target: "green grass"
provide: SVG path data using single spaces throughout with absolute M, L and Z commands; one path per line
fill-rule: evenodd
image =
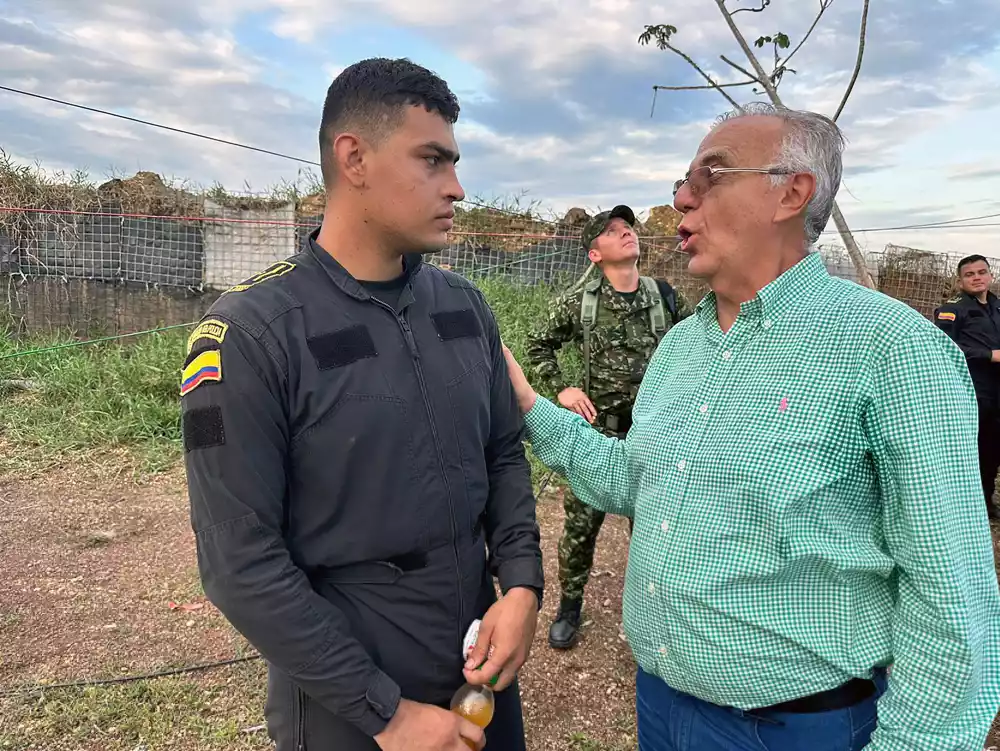
M 504 342 L 522 365 L 526 365 L 525 351 L 528 333 L 547 318 L 552 300 L 559 290 L 550 286 L 540 285 L 531 287 L 514 285 L 495 278 L 473 280 L 486 297 L 497 318 Z M 559 362 L 567 381 L 582 381 L 582 363 L 578 348 L 568 347 L 559 353 Z M 549 398 L 556 395 L 543 392 Z
M 266 682 L 265 668 L 260 661 L 220 668 L 198 677 L 184 676 L 97 687 L 52 690 L 41 694 L 0 699 L 0 750 L 11 751 L 45 748 L 53 750 L 91 748 L 128 751 L 138 748 L 158 749 L 178 746 L 240 750 L 267 747 L 267 733 L 245 731 L 263 724 L 262 712 Z
M 28 381 L 32 387 L 26 390 L 5 388 L 0 397 L 0 429 L 9 449 L 0 460 L 0 474 L 37 468 L 74 456 L 79 459 L 99 461 L 121 449 L 127 451 L 139 469 L 153 472 L 170 465 L 179 454 L 179 372 L 183 361 L 186 330 L 181 330 L 145 335 L 135 340 L 81 346 L 46 352 L 31 352 L 65 342 L 57 339 L 0 340 L 0 381 Z
M 0 335 L 0 436 L 7 446 L 0 454 L 0 476 L 36 472 L 70 459 L 75 462 L 114 463 L 143 475 L 171 467 L 181 455 L 179 413 L 179 373 L 185 352 L 186 328 L 114 342 L 93 344 L 48 351 L 36 351 L 68 342 L 60 338 L 12 339 Z M 553 288 L 542 285 L 533 287 L 517 286 L 494 278 L 476 280 L 496 313 L 505 342 L 522 363 L 529 329 L 547 316 Z M 562 359 L 569 372 L 579 370 L 578 358 L 571 353 Z M 30 383 L 28 390 L 3 385 L 13 381 Z M 532 469 L 536 481 L 546 472 L 535 462 Z

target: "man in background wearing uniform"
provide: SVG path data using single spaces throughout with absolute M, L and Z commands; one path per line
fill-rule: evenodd
M 497 675 L 495 716 L 484 736 L 490 751 L 524 751 L 525 739 L 516 677 L 533 639 L 543 580 L 535 503 L 522 442 L 523 424 L 508 377 L 497 322 L 481 293 L 462 277 L 423 262 L 422 254 L 445 248 L 456 202 L 465 197 L 456 175 L 458 152 L 453 130 L 460 106 L 444 80 L 406 60 L 371 59 L 349 66 L 329 87 L 320 128 L 321 160 L 327 197 L 323 222 L 298 254 L 224 293 L 191 337 L 182 384 L 183 437 L 199 566 L 206 595 L 269 662 L 267 725 L 278 751 L 463 751 L 484 746 L 483 730 L 447 709 L 451 696 L 466 681 L 482 685 Z M 483 619 L 471 667 L 462 656 L 463 638 L 474 619 Z M 497 603 L 493 574 L 504 594 Z
M 992 520 L 1000 519 L 1000 512 L 994 502 L 997 475 L 1000 470 L 1000 299 L 989 289 L 993 279 L 987 259 L 980 255 L 973 255 L 960 260 L 957 271 L 961 293 L 935 310 L 935 323 L 950 336 L 964 352 L 976 393 L 979 412 L 978 445 L 981 476 L 988 513 Z
M 535 375 L 557 396 L 560 404 L 585 418 L 606 435 L 624 438 L 631 424 L 632 405 L 650 357 L 667 329 L 687 313 L 682 297 L 665 281 L 640 276 L 637 266 L 640 253 L 633 210 L 621 204 L 590 219 L 581 231 L 582 248 L 600 271 L 599 277 L 557 299 L 545 324 L 530 336 L 526 356 Z M 584 591 L 593 564 L 596 542 L 605 514 L 581 503 L 567 486 L 564 498 L 565 524 L 559 545 L 560 609 L 549 631 L 549 644 L 556 649 L 571 649 L 578 635 Z M 584 373 L 582 385 L 566 385 L 556 354 L 568 342 L 582 347 Z

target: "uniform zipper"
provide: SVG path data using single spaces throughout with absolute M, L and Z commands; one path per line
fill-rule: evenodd
M 445 462 L 426 383 L 420 363 L 420 354 L 411 330 L 403 312 L 397 314 L 395 310 L 373 296 L 371 300 L 391 313 L 399 325 L 411 354 L 414 368 L 428 420 L 448 500 L 450 515 L 450 525 L 453 541 L 452 547 L 456 573 L 456 591 L 459 608 L 459 615 L 456 627 L 459 643 L 463 637 L 462 627 L 465 617 L 465 609 L 461 583 L 462 575 L 458 545 L 458 531 L 456 525 L 456 514 Z
M 306 751 L 305 726 L 305 696 L 303 691 L 296 687 L 295 690 L 297 709 L 297 735 L 298 739 L 297 746 L 297 751 Z

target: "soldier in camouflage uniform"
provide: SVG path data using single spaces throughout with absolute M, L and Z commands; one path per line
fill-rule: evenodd
M 618 206 L 589 220 L 581 234 L 582 247 L 601 272 L 600 279 L 561 296 L 553 305 L 547 321 L 529 337 L 526 360 L 536 382 L 558 396 L 559 404 L 580 414 L 605 435 L 624 437 L 630 427 L 632 406 L 648 362 L 665 330 L 691 312 L 682 297 L 664 280 L 641 280 L 637 267 L 639 252 L 634 213 L 628 206 Z M 558 550 L 561 597 L 559 613 L 550 628 L 549 641 L 553 648 L 571 649 L 578 635 L 584 590 L 593 562 L 595 545 L 605 514 L 581 503 L 567 487 L 564 500 L 565 524 Z M 589 386 L 565 383 L 556 356 L 564 344 L 584 345 L 584 296 L 596 292 L 596 318 L 590 328 L 585 369 L 589 371 Z M 662 302 L 664 328 L 654 332 L 651 309 Z

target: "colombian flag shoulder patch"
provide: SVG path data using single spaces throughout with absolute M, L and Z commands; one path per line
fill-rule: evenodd
M 181 396 L 188 394 L 203 383 L 211 381 L 218 382 L 222 381 L 221 351 L 216 349 L 211 349 L 202 352 L 192 359 L 183 369 L 181 380 Z
M 946 311 L 940 311 L 937 315 L 938 320 L 954 321 L 956 320 L 956 316 L 954 312 Z

